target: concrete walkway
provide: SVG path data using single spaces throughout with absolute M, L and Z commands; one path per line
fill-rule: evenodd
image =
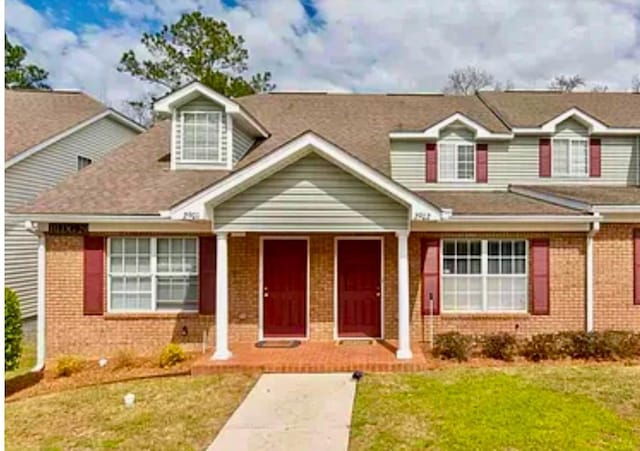
M 295 450 L 299 451 L 310 450 L 330 451 L 337 450 L 347 450 L 353 402 L 355 394 L 356 383 L 351 380 L 351 374 L 335 373 L 331 374 L 266 374 L 261 377 L 243 402 L 225 425 L 208 450 L 213 451 Z

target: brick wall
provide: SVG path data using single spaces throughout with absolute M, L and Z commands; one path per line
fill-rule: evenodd
M 640 306 L 633 304 L 633 229 L 640 226 L 631 224 L 602 224 L 600 232 L 595 236 L 594 247 L 595 264 L 594 273 L 594 292 L 595 326 L 596 330 L 621 329 L 640 330 Z
M 200 349 L 204 334 L 210 348 L 214 342 L 214 317 L 195 314 L 172 315 L 164 314 L 86 316 L 82 315 L 83 267 L 83 237 L 47 236 L 47 355 L 51 357 L 59 354 L 78 353 L 94 356 L 111 354 L 120 348 L 136 348 L 140 353 L 156 351 L 169 341 L 178 341 L 193 349 Z M 546 238 L 550 238 L 551 274 L 551 314 L 547 316 L 517 315 L 459 315 L 443 314 L 434 319 L 435 333 L 453 330 L 468 333 L 508 331 L 523 335 L 560 330 L 581 330 L 585 323 L 584 304 L 585 288 L 585 233 L 536 234 L 448 234 L 447 237 Z M 631 251 L 631 226 L 604 225 L 596 244 L 596 325 L 600 328 L 640 328 L 640 308 L 632 306 Z M 259 255 L 260 234 L 249 233 L 245 237 L 229 237 L 229 330 L 231 343 L 241 341 L 255 341 L 258 337 Z M 310 234 L 310 340 L 332 340 L 334 327 L 334 234 Z M 424 233 L 412 233 L 409 239 L 412 340 L 427 341 L 429 334 L 429 318 L 421 315 L 421 238 L 437 236 Z M 393 234 L 385 234 L 384 239 L 384 330 L 386 338 L 395 339 L 397 335 L 397 240 Z M 185 325 L 188 332 L 186 336 L 181 335 Z M 600 299 L 610 299 L 605 306 Z

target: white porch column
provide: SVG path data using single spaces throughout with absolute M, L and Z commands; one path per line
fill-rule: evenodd
M 410 314 L 409 291 L 409 275 L 408 252 L 408 231 L 400 231 L 396 233 L 398 244 L 398 349 L 396 355 L 397 359 L 412 359 L 412 354 L 410 343 Z
M 216 310 L 215 314 L 216 318 L 216 336 L 215 351 L 212 357 L 213 360 L 228 360 L 232 355 L 228 347 L 228 250 L 227 233 L 216 233 Z

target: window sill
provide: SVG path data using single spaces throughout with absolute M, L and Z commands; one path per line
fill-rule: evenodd
M 505 312 L 506 313 L 477 312 L 479 313 L 471 312 L 469 313 L 441 313 L 440 317 L 443 319 L 452 320 L 492 320 L 519 320 L 531 318 L 531 314 L 527 312 L 517 312 L 513 313 Z
M 187 318 L 210 317 L 213 315 L 202 315 L 197 312 L 121 312 L 123 313 L 115 312 L 109 312 L 104 315 L 104 320 L 129 320 L 152 319 L 178 319 Z

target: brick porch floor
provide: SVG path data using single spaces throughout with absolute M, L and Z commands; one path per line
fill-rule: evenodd
M 233 357 L 226 361 L 211 361 L 212 350 L 208 351 L 203 357 L 195 362 L 191 369 L 192 374 L 197 375 L 236 371 L 283 372 L 350 372 L 356 370 L 381 372 L 418 371 L 427 369 L 427 363 L 424 355 L 419 347 L 414 347 L 412 360 L 397 360 L 395 356 L 396 346 L 395 341 L 374 341 L 370 342 L 347 342 L 340 344 L 336 342 L 303 342 L 296 348 L 256 348 L 254 343 L 234 343 L 230 346 Z

